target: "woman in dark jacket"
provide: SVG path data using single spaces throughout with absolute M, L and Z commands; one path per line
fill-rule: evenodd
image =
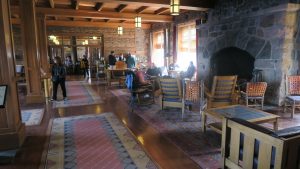
M 58 85 L 60 85 L 63 93 L 63 98 L 66 102 L 67 98 L 66 93 L 65 80 L 66 74 L 66 70 L 62 62 L 60 57 L 55 57 L 54 60 L 54 65 L 52 67 L 52 73 L 53 91 L 53 95 L 51 101 L 56 101 L 57 99 L 57 91 Z

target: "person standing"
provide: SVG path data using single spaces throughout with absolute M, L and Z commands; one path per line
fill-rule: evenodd
M 60 57 L 55 57 L 54 60 L 54 65 L 52 67 L 52 72 L 51 70 L 52 77 L 53 89 L 53 93 L 51 101 L 56 101 L 57 99 L 57 91 L 58 85 L 60 85 L 63 93 L 63 98 L 66 102 L 67 98 L 65 82 L 66 74 L 66 70 L 62 62 Z
M 135 61 L 133 57 L 132 57 L 130 53 L 129 52 L 126 60 L 127 66 L 127 68 L 134 68 L 135 66 Z
M 115 54 L 114 56 L 114 51 L 111 51 L 111 52 L 108 58 L 109 58 L 109 65 L 111 66 L 115 66 L 117 60 L 116 59 Z
M 80 61 L 83 63 L 81 63 L 84 73 L 84 78 L 89 77 L 89 70 L 88 72 L 89 67 L 89 63 L 87 58 L 86 55 L 83 55 L 83 59 Z

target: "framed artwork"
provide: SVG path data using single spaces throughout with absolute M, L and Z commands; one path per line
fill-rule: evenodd
M 6 97 L 7 91 L 7 87 L 9 86 L 5 85 L 0 85 L 0 108 L 4 108 L 5 106 Z

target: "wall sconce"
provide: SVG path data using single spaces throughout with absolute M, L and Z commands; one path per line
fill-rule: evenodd
M 123 33 L 123 27 L 122 26 L 118 26 L 118 29 L 117 30 L 119 35 L 122 35 Z
M 171 15 L 179 15 L 180 9 L 180 0 L 170 0 L 170 11 Z
M 137 28 L 141 28 L 141 17 L 139 16 L 138 15 L 135 19 L 135 27 Z

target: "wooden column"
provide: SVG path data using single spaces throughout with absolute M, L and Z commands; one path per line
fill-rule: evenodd
M 20 111 L 18 97 L 16 81 L 15 68 L 13 49 L 12 36 L 12 30 L 10 20 L 9 4 L 9 0 L 1 0 L 0 3 L 0 56 L 0 84 L 4 84 L 8 85 L 8 92 L 7 94 L 5 108 L 0 108 L 0 150 L 15 149 L 19 148 L 22 144 L 24 140 L 25 136 L 25 127 L 23 123 L 21 123 Z
M 38 35 L 35 11 L 35 0 L 23 0 L 19 1 L 21 6 L 21 18 L 23 41 L 23 48 L 24 60 L 26 79 L 27 92 L 26 101 L 28 103 L 40 103 L 44 101 L 41 85 L 40 61 L 39 47 L 38 42 Z
M 46 28 L 45 15 L 43 14 L 37 14 L 37 21 L 38 39 L 39 45 L 40 61 L 40 65 L 43 70 L 45 73 L 49 73 L 50 71 L 50 66 L 49 62 L 48 53 L 47 39 Z

